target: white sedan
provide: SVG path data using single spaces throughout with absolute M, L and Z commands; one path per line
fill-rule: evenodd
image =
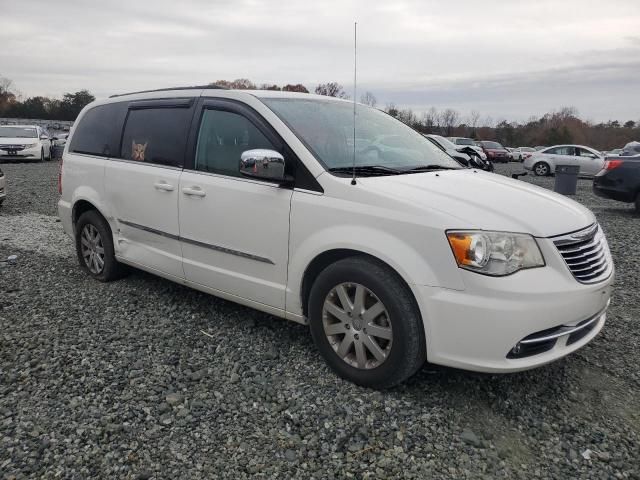
M 597 151 L 589 147 L 578 145 L 556 145 L 536 152 L 524 160 L 523 165 L 525 169 L 532 170 L 537 176 L 546 176 L 554 173 L 558 165 L 566 165 L 577 166 L 580 168 L 579 175 L 586 176 L 594 176 L 604 167 L 604 157 Z
M 51 141 L 49 136 L 43 128 L 35 125 L 9 125 L 0 127 L 0 158 L 14 159 L 35 160 L 43 161 L 47 159 L 51 160 Z

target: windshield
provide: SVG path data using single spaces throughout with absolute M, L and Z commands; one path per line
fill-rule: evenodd
M 466 145 L 475 146 L 475 144 L 473 140 L 469 138 L 456 138 L 455 143 L 458 145 Z
M 360 167 L 369 166 L 384 167 L 400 171 L 430 166 L 440 166 L 446 168 L 461 168 L 458 163 L 420 134 L 392 117 L 376 109 L 358 104 L 357 107 L 355 145 L 355 164 Z M 323 165 L 326 169 L 331 170 L 351 167 L 353 163 L 354 144 L 353 139 L 353 104 L 331 100 L 278 98 L 261 98 L 263 102 L 280 117 Z
M 438 142 L 443 148 L 447 149 L 451 149 L 455 150 L 458 146 L 454 144 L 444 137 L 443 137 L 439 135 L 431 135 L 431 139 L 432 138 Z
M 500 143 L 489 141 L 483 141 L 482 144 L 485 148 L 494 149 L 504 149 L 504 148 Z
M 29 127 L 0 126 L 0 138 L 37 138 L 37 133 L 35 128 Z

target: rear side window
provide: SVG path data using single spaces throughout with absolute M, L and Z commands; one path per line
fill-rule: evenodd
M 71 152 L 88 154 L 92 155 L 108 157 L 113 157 L 118 155 L 123 122 L 126 115 L 127 109 L 126 103 L 113 103 L 94 107 L 86 112 L 79 123 L 75 128 L 70 147 Z
M 254 149 L 266 149 L 277 150 L 253 123 L 243 116 L 235 113 L 219 110 L 204 110 L 199 133 L 196 153 L 195 170 L 216 173 L 232 176 L 240 176 L 239 169 L 241 155 L 244 151 Z
M 184 153 L 192 112 L 191 108 L 165 108 L 148 108 L 130 109 L 127 118 L 122 139 L 121 158 L 128 160 L 179 167 L 184 165 Z

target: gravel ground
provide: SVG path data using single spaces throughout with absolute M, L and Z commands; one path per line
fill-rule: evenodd
M 530 372 L 507 375 L 487 375 L 427 366 L 406 384 L 385 392 L 363 389 L 334 377 L 316 353 L 307 329 L 137 271 L 121 281 L 106 284 L 90 281 L 77 265 L 70 240 L 64 236 L 55 216 L 57 164 L 4 164 L 10 194 L 0 212 L 0 258 L 18 254 L 16 264 L 0 263 L 0 478 L 350 478 L 640 478 L 640 325 L 640 270 L 630 250 L 638 239 L 640 217 L 628 206 L 594 197 L 588 180 L 581 180 L 577 199 L 593 210 L 607 233 L 617 269 L 617 283 L 606 327 L 592 343 L 568 358 Z M 551 188 L 554 179 L 524 177 L 525 181 Z M 520 170 L 520 165 L 497 166 L 501 174 Z

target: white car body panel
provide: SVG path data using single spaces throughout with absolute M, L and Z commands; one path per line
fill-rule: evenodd
M 178 278 L 184 278 L 181 247 L 179 239 L 180 232 L 178 220 L 178 195 L 181 170 L 131 161 L 111 161 L 104 161 L 104 195 L 106 206 L 106 212 L 114 233 L 114 246 L 118 257 L 150 267 Z
M 70 153 L 75 128 L 65 146 L 59 214 L 65 231 L 74 237 L 73 209 L 79 200 L 90 202 L 107 220 L 112 230 L 118 260 L 208 293 L 302 323 L 306 322 L 302 294 L 304 275 L 314 258 L 333 250 L 350 250 L 374 256 L 388 265 L 408 284 L 421 312 L 426 336 L 428 361 L 477 371 L 502 372 L 523 370 L 555 360 L 588 343 L 604 325 L 614 275 L 589 286 L 579 283 L 572 275 L 550 237 L 577 231 L 595 223 L 595 216 L 584 206 L 547 190 L 504 177 L 471 169 L 430 172 L 406 175 L 359 178 L 354 186 L 348 178 L 330 175 L 292 131 L 261 101 L 259 97 L 299 97 L 292 93 L 262 91 L 193 90 L 180 92 L 180 96 L 230 98 L 252 107 L 276 130 L 322 187 L 322 192 L 280 187 L 261 181 Z M 526 233 L 535 237 L 547 265 L 495 279 L 458 268 L 444 233 L 450 229 L 478 229 Z M 598 313 L 597 327 L 581 340 L 569 346 L 560 342 L 553 350 L 527 358 L 509 359 L 504 355 L 524 336 L 559 325 L 573 325 Z M 176 97 L 176 91 L 140 93 L 131 97 L 136 100 Z M 86 109 L 111 101 L 106 100 L 87 106 L 75 124 L 79 125 Z M 123 221 L 147 228 L 132 228 Z
M 180 232 L 185 276 L 188 281 L 219 290 L 279 309 L 284 310 L 287 274 L 289 223 L 289 211 L 293 191 L 280 188 L 276 185 L 244 178 L 236 178 L 184 170 L 180 183 L 179 204 Z M 183 191 L 198 190 L 205 196 L 186 195 Z

